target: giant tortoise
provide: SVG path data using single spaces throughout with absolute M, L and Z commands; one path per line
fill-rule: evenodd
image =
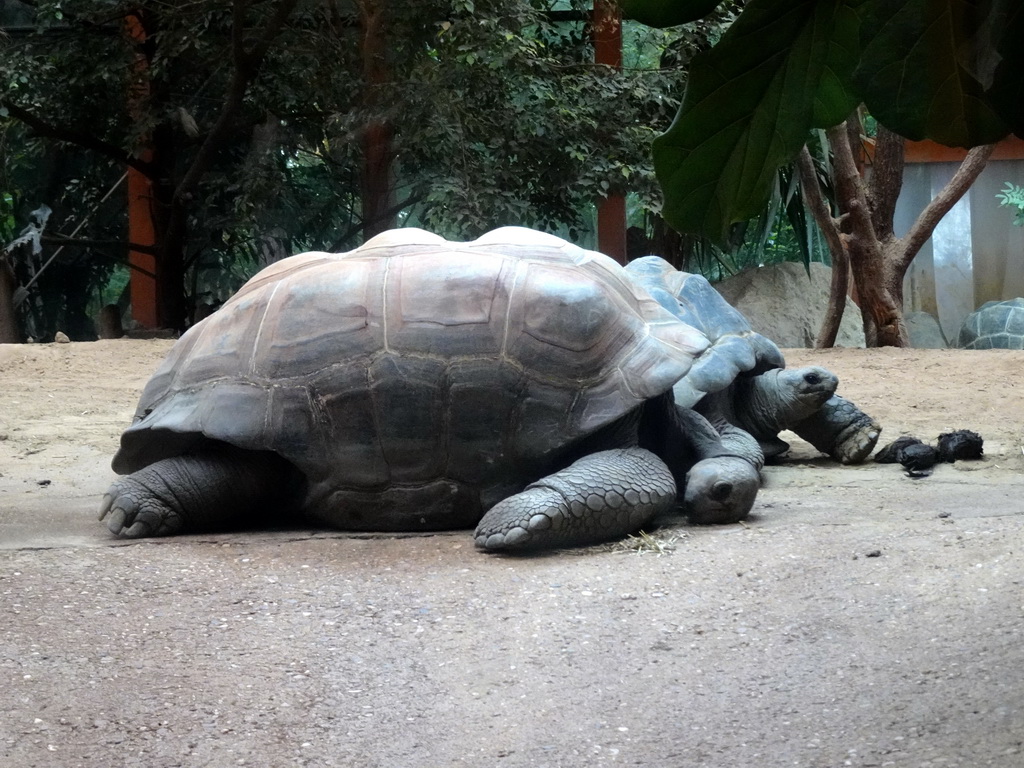
M 1024 298 L 1016 298 L 1003 301 L 990 301 L 983 304 L 976 310 L 965 318 L 958 335 L 957 346 L 964 349 L 1024 349 Z
M 625 535 L 676 504 L 692 467 L 740 462 L 756 480 L 756 466 L 695 411 L 674 406 L 673 388 L 712 344 L 706 335 L 661 306 L 629 274 L 606 256 L 578 248 L 556 237 L 519 228 L 502 228 L 469 243 L 454 243 L 417 229 L 390 230 L 347 254 L 306 253 L 278 262 L 253 277 L 222 309 L 183 334 L 147 385 L 112 466 L 120 474 L 100 503 L 110 531 L 128 538 L 221 528 L 261 513 L 281 517 L 300 515 L 346 530 L 422 531 L 477 526 L 476 544 L 488 550 L 583 544 Z M 712 494 L 732 511 L 721 519 L 740 519 L 750 507 L 746 492 L 732 506 L 733 482 L 689 482 L 690 492 Z
M 729 424 L 753 436 L 769 460 L 781 456 L 790 447 L 777 436 L 781 430 L 791 430 L 823 452 L 844 463 L 861 463 L 871 452 L 880 436 L 881 426 L 851 402 L 835 394 L 839 380 L 828 370 L 816 366 L 786 370 L 784 357 L 775 343 L 753 330 L 745 317 L 727 303 L 703 276 L 681 272 L 659 257 L 649 256 L 630 262 L 625 269 L 652 297 L 682 321 L 703 331 L 712 343 L 673 389 L 677 408 L 694 408 L 718 426 Z

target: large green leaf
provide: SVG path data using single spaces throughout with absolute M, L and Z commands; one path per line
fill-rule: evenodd
M 1024 137 L 1024 43 L 1024 4 L 1019 0 L 996 0 L 989 26 L 995 54 L 984 59 L 992 68 L 978 73 L 983 84 L 988 85 L 991 74 L 991 83 L 987 95 L 993 107 L 1017 135 Z
M 676 26 L 697 20 L 710 13 L 723 0 L 621 0 L 621 8 L 624 16 L 651 27 L 660 28 Z
M 768 198 L 776 169 L 799 151 L 810 127 L 839 123 L 857 103 L 849 85 L 850 62 L 858 60 L 858 7 L 868 0 L 752 0 L 716 46 L 693 60 L 683 104 L 671 128 L 654 142 L 654 165 L 665 196 L 664 217 L 680 231 L 697 232 L 724 243 L 731 225 L 758 215 Z
M 854 77 L 855 83 L 872 115 L 893 131 L 912 139 L 929 138 L 950 146 L 973 146 L 994 141 L 1007 134 L 1008 128 L 988 101 L 985 81 L 990 81 L 994 64 L 992 38 L 1001 30 L 993 30 L 992 0 L 871 0 L 864 9 L 862 32 L 863 55 Z M 1014 76 L 1018 83 L 1022 72 L 1017 69 Z M 1017 38 L 1012 45 L 1019 46 L 1022 42 Z

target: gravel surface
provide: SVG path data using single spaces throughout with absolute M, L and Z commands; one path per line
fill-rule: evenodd
M 159 340 L 0 347 L 0 763 L 3 768 L 96 766 L 357 766 L 361 768 L 621 765 L 744 768 L 863 766 L 1024 766 L 1024 382 L 1024 353 L 881 350 L 786 351 L 791 364 L 822 364 L 841 375 L 841 390 L 884 424 L 883 442 L 907 432 L 927 440 L 956 427 L 971 428 L 985 436 L 986 459 L 939 466 L 930 478 L 909 480 L 896 465 L 837 466 L 797 439 L 787 462 L 768 468 L 753 518 L 745 525 L 695 529 L 671 518 L 648 539 L 531 557 L 486 556 L 474 550 L 469 532 L 402 537 L 291 529 L 125 543 L 110 538 L 94 509 L 112 475 L 108 463 L 144 382 L 169 345 Z

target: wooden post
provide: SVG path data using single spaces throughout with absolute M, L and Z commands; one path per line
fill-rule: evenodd
M 132 318 L 142 326 L 151 329 L 160 327 L 157 306 L 156 258 L 154 254 L 130 249 L 129 256 Z M 128 238 L 130 243 L 142 246 L 155 246 L 156 241 L 152 210 L 153 198 L 151 181 L 144 174 L 133 168 L 129 168 L 127 181 L 128 193 Z M 151 153 L 147 150 L 143 154 L 143 158 L 148 160 Z
M 150 329 L 160 327 L 157 304 L 156 257 L 151 253 L 129 250 L 130 290 L 132 318 L 142 326 Z M 156 246 L 156 239 L 152 207 L 154 202 L 151 180 L 140 171 L 129 166 L 127 173 L 128 207 L 128 243 L 144 246 Z M 149 93 L 147 77 L 148 61 L 140 50 L 133 63 L 133 80 L 129 86 L 128 106 L 131 117 L 135 120 L 140 119 L 142 106 Z M 146 40 L 146 33 L 139 17 L 135 13 L 125 16 L 125 30 L 138 47 Z M 144 145 L 140 153 L 141 159 L 149 162 L 152 158 L 152 149 Z
M 383 0 L 359 0 L 362 30 L 361 42 L 365 93 L 362 101 L 370 118 L 363 137 L 363 162 L 361 192 L 364 240 L 394 227 L 397 220 L 393 209 L 394 203 L 393 167 L 394 163 L 393 129 L 389 121 L 377 115 L 382 105 L 380 90 L 388 81 L 391 75 L 387 58 L 388 53 L 385 9 Z
M 618 69 L 622 67 L 622 49 L 621 14 L 617 3 L 612 0 L 595 0 L 592 18 L 592 37 L 595 50 L 595 63 L 609 66 Z M 598 202 L 597 223 L 597 249 L 625 265 L 627 259 L 626 240 L 626 211 L 625 196 L 617 194 L 612 194 Z

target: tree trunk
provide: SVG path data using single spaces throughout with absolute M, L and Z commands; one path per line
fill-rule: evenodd
M 892 346 L 909 347 L 909 335 L 903 319 L 901 282 L 902 274 L 896 275 L 886 257 L 887 249 L 879 241 L 853 236 L 850 251 L 850 263 L 860 305 L 864 327 L 866 346 L 871 347 Z
M 839 217 L 834 219 L 822 202 L 808 154 L 798 161 L 806 195 L 817 195 L 818 201 L 805 197 L 828 242 L 834 268 L 848 258 L 861 310 L 867 346 L 909 346 L 909 335 L 903 317 L 903 279 L 914 258 L 941 218 L 962 197 L 984 167 L 993 145 L 972 149 L 955 175 L 920 215 L 904 238 L 896 238 L 893 232 L 893 218 L 902 183 L 904 160 L 904 139 L 879 126 L 870 180 L 865 182 L 857 161 L 861 148 L 860 133 L 852 123 L 856 117 L 829 130 L 827 136 L 832 155 L 832 171 Z M 845 300 L 834 282 L 829 313 L 817 343 L 833 343 L 831 321 L 842 312 L 837 305 Z
M 591 18 L 591 38 L 593 43 L 595 63 L 618 70 L 622 69 L 622 12 L 617 3 L 610 0 L 594 0 Z M 621 264 L 627 263 L 627 214 L 626 199 L 623 193 L 609 191 L 608 196 L 597 200 L 597 250 L 613 258 Z
M 218 153 L 222 152 L 234 138 L 249 84 L 257 77 L 272 42 L 279 34 L 298 0 L 277 0 L 264 27 L 252 29 L 247 23 L 248 2 L 236 0 L 231 5 L 231 75 L 216 119 L 205 133 L 193 160 L 181 174 L 174 171 L 180 149 L 172 127 L 165 121 L 154 131 L 152 173 L 157 251 L 156 269 L 158 317 L 162 327 L 184 330 L 187 322 L 187 303 L 185 299 L 185 257 L 188 238 L 188 215 L 202 180 L 212 167 Z M 170 103 L 171 98 L 154 90 L 152 97 L 159 107 L 162 99 Z M 159 24 L 158 20 L 146 17 L 145 24 Z M 146 39 L 152 38 L 152 30 L 147 27 Z
M 363 136 L 363 164 L 361 184 L 361 202 L 364 240 L 395 226 L 393 165 L 394 161 L 393 128 L 388 120 L 380 116 L 382 101 L 380 92 L 390 78 L 387 54 L 386 18 L 383 0 L 360 0 L 359 6 L 362 29 L 361 47 L 365 88 L 363 106 L 370 119 Z
M 846 244 L 839 230 L 839 223 L 832 217 L 831 212 L 821 193 L 813 160 L 805 144 L 798 156 L 796 163 L 801 182 L 802 195 L 805 206 L 809 209 L 823 234 L 830 250 L 832 270 L 828 307 L 815 343 L 815 348 L 829 348 L 834 346 L 845 310 L 849 279 L 849 258 Z
M 152 161 L 156 171 L 151 183 L 153 221 L 156 237 L 156 298 L 159 327 L 184 330 L 187 317 L 185 290 L 185 260 L 187 237 L 188 208 L 192 196 L 176 194 L 174 158 L 187 149 L 180 146 L 180 137 L 166 124 L 155 129 L 152 141 Z
M 22 339 L 17 319 L 17 314 L 14 299 L 14 294 L 18 284 L 16 277 L 7 257 L 3 254 L 0 258 L 0 343 L 20 343 Z

